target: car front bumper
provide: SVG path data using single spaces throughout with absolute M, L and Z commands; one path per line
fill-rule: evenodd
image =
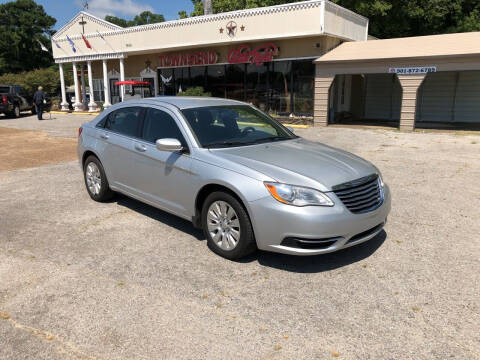
M 384 191 L 384 199 L 382 205 L 373 211 L 362 214 L 352 214 L 333 193 L 328 193 L 336 205 L 332 207 L 324 207 L 316 206 L 298 207 L 282 204 L 270 196 L 249 203 L 253 226 L 258 248 L 262 250 L 297 255 L 313 255 L 329 253 L 362 243 L 371 239 L 381 232 L 391 208 L 391 196 L 389 188 L 385 184 Z

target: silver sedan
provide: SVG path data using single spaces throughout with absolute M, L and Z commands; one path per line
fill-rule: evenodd
M 195 226 L 203 229 L 209 246 L 215 253 L 230 259 L 240 258 L 258 249 L 289 254 L 310 255 L 329 253 L 364 242 L 372 238 L 382 230 L 390 210 L 390 192 L 377 168 L 367 161 L 347 152 L 300 138 L 272 118 L 250 105 L 237 101 L 209 98 L 162 97 L 153 99 L 132 100 L 113 106 L 79 129 L 78 153 L 88 193 L 94 201 L 106 201 L 118 192 L 193 222 Z

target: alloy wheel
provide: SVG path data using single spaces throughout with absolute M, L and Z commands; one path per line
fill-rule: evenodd
M 228 251 L 235 249 L 240 239 L 240 224 L 239 219 L 233 207 L 224 201 L 215 201 L 209 206 L 207 217 L 207 223 L 208 231 L 214 243 L 223 250 Z
M 86 176 L 87 186 L 91 194 L 96 195 L 100 194 L 101 186 L 101 176 L 100 171 L 98 167 L 94 162 L 91 162 L 87 165 L 86 170 Z

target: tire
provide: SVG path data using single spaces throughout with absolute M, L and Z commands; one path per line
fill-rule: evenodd
M 251 222 L 245 208 L 234 196 L 222 191 L 210 194 L 205 201 L 202 208 L 202 228 L 207 239 L 207 243 L 210 249 L 217 254 L 225 258 L 232 260 L 242 258 L 256 250 L 256 243 Z
M 89 156 L 86 160 L 84 164 L 84 179 L 86 188 L 88 193 L 93 200 L 99 202 L 104 202 L 110 199 L 114 196 L 114 192 L 110 189 L 108 181 L 103 167 L 101 163 L 97 157 L 93 156 Z
M 14 109 L 12 113 L 12 117 L 14 118 L 16 118 L 20 117 L 20 108 L 17 104 L 16 106 L 15 104 Z

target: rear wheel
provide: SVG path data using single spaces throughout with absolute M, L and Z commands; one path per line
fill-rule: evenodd
M 252 227 L 250 220 L 246 211 L 242 205 L 236 198 L 229 194 L 224 192 L 214 192 L 208 196 L 204 203 L 202 211 L 202 223 L 205 235 L 207 239 L 207 243 L 211 250 L 221 256 L 228 259 L 237 259 L 248 255 L 256 250 L 256 244 Z
M 84 164 L 84 175 L 85 183 L 87 190 L 89 194 L 92 199 L 98 202 L 103 202 L 108 200 L 112 198 L 114 194 L 110 188 L 106 177 L 105 172 L 101 163 L 95 156 L 89 156 L 86 160 Z
M 16 118 L 20 117 L 20 108 L 17 104 L 16 106 L 15 104 L 14 109 L 12 114 L 14 118 Z

